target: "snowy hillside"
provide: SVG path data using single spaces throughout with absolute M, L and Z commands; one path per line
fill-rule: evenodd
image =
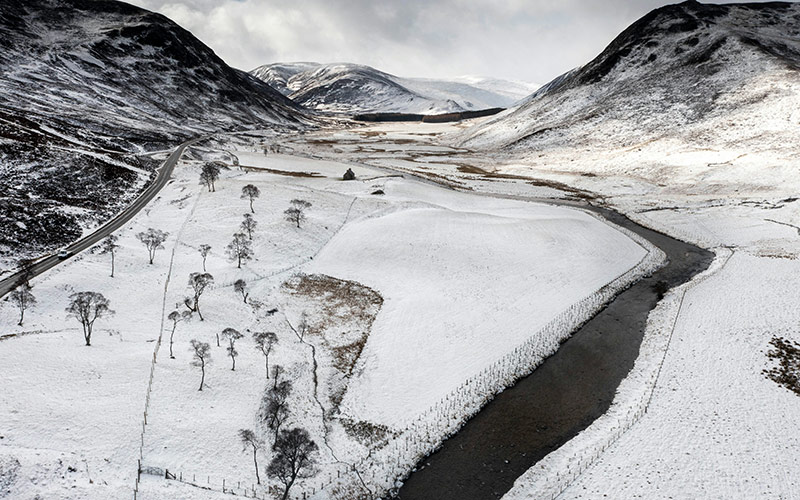
M 538 86 L 533 84 L 477 77 L 465 77 L 448 80 L 403 78 L 379 71 L 368 65 L 301 63 L 275 63 L 256 68 L 251 73 L 302 105 L 322 111 L 347 113 L 360 112 L 394 112 L 432 114 L 484 109 L 509 106 L 532 93 Z
M 0 211 L 0 256 L 46 251 L 77 238 L 83 229 L 117 210 L 147 183 L 157 163 L 147 158 L 132 156 L 146 150 L 165 149 L 190 137 L 213 131 L 239 129 L 258 124 L 297 124 L 302 115 L 298 107 L 260 81 L 228 66 L 191 34 L 164 17 L 117 1 L 55 0 L 0 3 L 0 164 L 4 202 Z
M 778 148 L 794 135 L 800 101 L 800 5 L 788 3 L 714 5 L 687 2 L 657 9 L 636 22 L 617 37 L 599 56 L 584 66 L 559 78 L 515 109 L 502 114 L 461 136 L 459 140 L 472 147 L 510 148 L 526 152 L 585 146 L 603 149 L 648 147 L 653 141 L 675 139 L 699 147 L 715 146 L 734 148 L 749 145 L 763 147 L 765 138 Z

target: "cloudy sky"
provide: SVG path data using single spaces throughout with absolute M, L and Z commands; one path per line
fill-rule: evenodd
M 593 58 L 623 29 L 650 10 L 669 2 L 653 0 L 436 0 L 127 0 L 132 3 L 164 14 L 192 32 L 232 66 L 247 70 L 266 63 L 300 61 L 361 63 L 401 76 L 438 78 L 468 75 L 477 75 L 544 83 L 564 72 Z

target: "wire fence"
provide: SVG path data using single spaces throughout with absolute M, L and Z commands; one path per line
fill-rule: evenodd
M 425 457 L 435 451 L 447 437 L 451 436 L 497 394 L 531 372 L 558 349 L 561 342 L 588 320 L 622 290 L 628 287 L 644 275 L 649 275 L 660 267 L 666 259 L 664 253 L 636 234 L 623 228 L 618 228 L 648 251 L 637 265 L 617 277 L 595 292 L 569 307 L 535 333 L 527 340 L 474 376 L 465 381 L 430 408 L 407 423 L 394 439 L 381 449 L 373 452 L 356 465 L 361 476 L 378 496 L 394 493 L 411 469 Z M 330 478 L 316 478 L 315 490 L 344 489 L 348 481 L 354 481 L 351 474 Z
M 445 439 L 453 434 L 497 394 L 531 372 L 558 349 L 559 345 L 619 293 L 642 277 L 656 271 L 665 261 L 665 254 L 634 232 L 611 223 L 600 216 L 587 212 L 625 234 L 646 250 L 646 254 L 637 265 L 610 281 L 600 289 L 567 308 L 521 344 L 474 376 L 469 378 L 430 408 L 407 423 L 394 439 L 355 465 L 342 464 L 326 467 L 324 474 L 306 480 L 299 486 L 295 495 L 304 499 L 311 497 L 322 491 L 344 490 L 363 488 L 359 483 L 364 482 L 377 497 L 394 492 L 416 464 L 437 449 Z M 646 412 L 656 382 L 654 378 L 650 393 L 633 407 L 626 409 L 625 418 L 614 425 L 610 434 L 555 473 L 556 483 L 541 492 L 541 498 L 555 498 Z M 152 468 L 142 468 L 140 463 L 140 473 L 148 473 L 194 486 L 229 494 L 257 498 L 268 498 L 265 489 L 238 480 L 214 479 L 207 475 L 204 484 L 201 476 Z M 156 357 L 154 352 L 143 424 L 141 449 L 145 445 L 143 440 Z M 296 264 L 270 274 L 272 276 L 290 271 L 302 264 Z M 348 220 L 354 199 L 339 230 Z M 217 288 L 230 285 L 226 283 L 213 286 Z M 156 350 L 160 345 L 160 335 Z
M 148 418 L 154 377 L 158 354 L 161 347 L 167 308 L 166 303 L 168 294 L 168 290 L 171 278 L 177 245 L 180 240 L 180 237 L 192 216 L 201 197 L 202 191 L 201 191 L 178 232 L 175 245 L 173 245 L 170 261 L 167 274 L 164 285 L 164 290 L 162 302 L 162 311 L 158 336 L 154 347 L 148 380 L 145 402 L 142 418 L 139 448 L 139 457 L 137 461 L 137 468 L 133 490 L 133 496 L 134 500 L 138 497 L 140 481 L 142 470 L 142 464 L 144 449 L 144 440 Z
M 297 495 L 307 499 L 322 491 L 331 492 L 363 489 L 365 484 L 376 498 L 395 492 L 416 464 L 437 449 L 446 438 L 452 435 L 497 394 L 531 372 L 558 349 L 559 345 L 619 293 L 645 275 L 651 274 L 662 265 L 666 258 L 663 252 L 635 233 L 612 224 L 644 248 L 647 252 L 637 264 L 596 291 L 570 306 L 521 344 L 474 376 L 469 378 L 427 410 L 408 422 L 395 438 L 354 465 L 340 464 L 336 467 L 327 467 L 324 473 L 308 479 L 299 487 Z M 194 480 L 199 476 L 192 474 L 193 480 L 188 480 L 188 475 L 178 471 L 177 480 L 200 487 L 209 488 L 230 493 L 233 482 L 226 479 L 212 481 L 208 475 L 205 485 Z M 579 467 L 569 464 L 564 473 L 558 473 L 563 480 L 578 473 Z M 606 443 L 608 447 L 626 428 L 618 427 L 615 436 Z M 248 494 L 259 495 L 257 489 L 251 485 Z M 588 466 L 590 460 L 583 458 L 579 463 Z
M 663 328 L 663 346 L 657 362 L 634 367 L 623 382 L 632 384 L 624 397 L 617 396 L 608 411 L 589 428 L 571 441 L 539 463 L 523 476 L 519 489 L 513 487 L 508 496 L 509 500 L 529 498 L 530 492 L 536 492 L 537 498 L 556 499 L 611 446 L 615 443 L 649 411 L 684 303 L 685 296 L 690 287 L 695 287 L 715 275 L 726 265 L 735 252 L 729 249 L 729 254 L 716 265 L 682 287 L 662 302 L 665 308 L 675 312 L 664 310 L 661 322 L 649 318 L 642 350 L 647 350 L 646 341 L 660 335 L 657 330 Z M 640 353 L 640 360 L 648 353 Z M 630 394 L 638 390 L 637 396 Z

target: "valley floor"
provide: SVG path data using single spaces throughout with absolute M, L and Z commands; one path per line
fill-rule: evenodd
M 262 395 L 275 378 L 267 380 L 264 360 L 250 336 L 257 331 L 273 331 L 279 340 L 268 362 L 282 367 L 281 380 L 292 381 L 290 426 L 306 427 L 320 447 L 318 474 L 297 486 L 295 494 L 339 499 L 385 490 L 475 406 L 505 383 L 492 369 L 544 327 L 644 260 L 651 250 L 604 222 L 579 210 L 457 192 L 369 167 L 293 154 L 264 153 L 269 137 L 227 137 L 191 148 L 160 195 L 121 231 L 114 278 L 109 278 L 110 256 L 86 252 L 33 280 L 38 305 L 27 313 L 22 328 L 10 302 L 0 309 L 5 339 L 0 345 L 5 387 L 0 396 L 2 490 L 19 498 L 130 498 L 137 483 L 137 498 L 212 498 L 223 491 L 263 496 L 279 487 L 272 479 L 257 487 L 251 454 L 243 452 L 237 431 L 250 428 L 269 441 L 271 433 L 258 417 Z M 108 297 L 116 314 L 98 319 L 91 348 L 83 345 L 79 323 L 64 314 L 70 292 L 96 290 Z M 240 196 L 242 186 L 253 183 L 262 191 L 255 203 L 254 259 L 238 268 L 223 252 L 249 206 Z M 213 247 L 205 265 L 215 282 L 201 297 L 202 322 L 197 315 L 177 323 L 172 347 L 170 311 L 183 311 L 189 273 L 203 271 L 200 244 Z M 201 163 L 229 158 L 232 151 L 241 167 L 225 170 L 212 193 L 196 183 Z M 170 233 L 152 266 L 135 235 L 150 226 Z M 198 389 L 201 373 L 190 364 L 189 340 L 209 342 L 212 354 L 202 393 Z M 532 345 L 539 359 L 552 352 L 571 328 L 565 323 Z M 246 334 L 237 344 L 236 370 L 217 336 L 228 326 Z M 300 228 L 285 220 L 283 212 L 294 198 L 312 203 Z M 248 302 L 231 286 L 239 278 L 247 281 Z M 340 177 L 349 166 L 359 179 L 345 183 Z M 258 453 L 262 468 L 272 457 L 267 446 Z M 159 479 L 168 473 L 198 486 Z M 136 480 L 139 461 L 145 474 Z M 298 333 L 305 317 L 307 334 Z
M 520 478 L 505 498 L 510 500 L 528 498 L 796 498 L 800 468 L 798 422 L 800 403 L 797 395 L 768 379 L 762 371 L 778 365 L 767 357 L 774 336 L 800 342 L 800 315 L 796 303 L 800 266 L 800 226 L 799 180 L 785 158 L 765 151 L 731 162 L 729 151 L 680 147 L 671 153 L 665 144 L 655 144 L 648 153 L 586 152 L 576 157 L 575 150 L 553 155 L 544 154 L 534 161 L 490 159 L 463 150 L 437 156 L 411 153 L 402 158 L 381 158 L 370 162 L 415 170 L 432 177 L 446 177 L 450 183 L 464 187 L 491 185 L 493 191 L 516 192 L 508 183 L 565 186 L 566 196 L 582 196 L 587 192 L 600 193 L 603 201 L 641 224 L 716 251 L 717 259 L 711 269 L 688 284 L 670 293 L 652 314 L 637 365 L 621 386 L 614 404 L 604 417 Z M 382 137 L 402 136 L 402 131 L 384 130 Z M 381 150 L 379 138 L 370 148 Z
M 192 149 L 160 196 L 121 231 L 115 278 L 108 277 L 109 257 L 86 252 L 33 281 L 38 306 L 28 312 L 22 328 L 10 302 L 0 306 L 2 333 L 15 335 L 0 342 L 3 388 L 0 399 L 0 494 L 20 498 L 132 498 L 138 460 L 151 474 L 141 475 L 138 498 L 230 498 L 222 490 L 264 497 L 279 484 L 254 485 L 252 455 L 242 451 L 237 430 L 250 427 L 268 437 L 257 416 L 267 382 L 264 361 L 250 337 L 256 331 L 275 331 L 279 340 L 270 359 L 293 384 L 290 425 L 306 427 L 320 447 L 319 473 L 294 489 L 296 497 L 349 498 L 392 488 L 395 477 L 475 409 L 474 391 L 496 391 L 490 369 L 566 310 L 643 261 L 652 250 L 581 210 L 511 199 L 519 195 L 579 205 L 594 191 L 640 223 L 715 250 L 719 259 L 706 275 L 669 294 L 652 315 L 640 358 L 608 414 L 523 476 L 507 497 L 620 498 L 792 498 L 800 475 L 797 436 L 800 399 L 760 373 L 772 364 L 765 354 L 773 335 L 799 340 L 797 308 L 792 307 L 798 284 L 798 203 L 786 200 L 797 186 L 789 182 L 770 192 L 652 196 L 643 207 L 641 185 L 618 177 L 602 180 L 554 166 L 551 173 L 441 145 L 438 137 L 457 125 L 397 124 L 315 133 L 278 140 L 253 134 L 223 137 Z M 98 290 L 109 298 L 116 315 L 98 320 L 92 348 L 83 346 L 78 322 L 64 317 L 69 292 Z M 183 310 L 189 273 L 203 270 L 198 245 L 213 246 L 206 264 L 216 283 L 201 299 L 203 316 L 177 323 L 173 359 L 169 358 L 170 311 Z M 240 198 L 241 187 L 252 182 L 262 191 L 255 203 L 254 259 L 238 268 L 223 253 L 249 205 Z M 242 168 L 226 169 L 212 194 L 196 183 L 201 162 L 230 158 L 234 153 Z M 203 392 L 199 392 L 199 371 L 190 365 L 189 339 L 210 342 L 212 358 Z M 135 234 L 151 226 L 171 233 L 151 267 Z M 215 336 L 228 326 L 242 331 L 235 371 Z M 301 229 L 284 220 L 283 212 L 296 197 L 312 203 Z M 559 345 L 557 336 L 542 340 L 534 354 L 542 359 Z M 248 283 L 248 304 L 231 286 L 240 277 Z M 201 487 L 163 479 L 166 470 Z M 340 181 L 345 169 L 353 168 L 358 181 Z M 309 328 L 303 337 L 297 331 L 304 314 Z M 263 467 L 272 457 L 266 448 L 258 456 Z

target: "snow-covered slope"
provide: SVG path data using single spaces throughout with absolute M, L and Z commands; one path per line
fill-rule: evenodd
M 396 112 L 430 114 L 484 109 L 509 106 L 536 90 L 537 86 L 532 84 L 477 77 L 467 77 L 445 80 L 402 78 L 380 71 L 368 66 L 349 64 L 322 64 L 301 62 L 268 64 L 255 69 L 251 73 L 302 105 L 322 111 L 337 112 Z
M 715 5 L 687 2 L 656 9 L 626 29 L 596 58 L 584 66 L 560 77 L 517 107 L 467 132 L 460 140 L 473 147 L 510 147 L 525 151 L 573 147 L 596 146 L 603 149 L 638 147 L 666 138 L 677 138 L 684 143 L 728 147 L 745 143 L 763 147 L 765 138 L 778 147 L 793 135 L 800 116 L 796 111 L 800 102 L 800 5 L 791 3 L 766 3 Z
M 0 3 L 0 185 L 4 202 L 0 209 L 0 254 L 7 256 L 20 251 L 33 253 L 50 249 L 77 237 L 90 219 L 104 218 L 130 199 L 147 181 L 157 162 L 130 154 L 173 146 L 187 138 L 210 131 L 237 129 L 267 124 L 292 125 L 304 118 L 296 105 L 260 81 L 239 70 L 232 69 L 192 35 L 163 16 L 112 0 L 25 0 Z

